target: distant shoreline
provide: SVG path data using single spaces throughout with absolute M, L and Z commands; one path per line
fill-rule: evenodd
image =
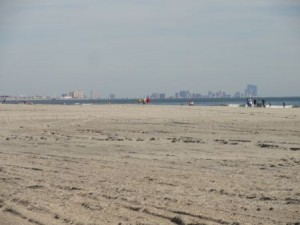
M 116 104 L 128 104 L 132 105 L 139 104 L 138 99 L 76 99 L 66 99 L 36 100 L 29 100 L 6 100 L 4 104 L 38 104 L 61 105 L 84 105 L 91 104 L 95 105 Z M 203 98 L 199 99 L 152 99 L 150 105 L 187 105 L 191 101 L 193 102 L 193 106 L 229 106 L 234 107 L 241 106 L 241 107 L 245 106 L 247 98 Z M 267 97 L 265 98 L 259 97 L 257 98 L 252 98 L 260 102 L 264 99 L 266 105 L 270 105 L 274 107 L 283 106 L 283 101 L 287 107 L 300 108 L 300 97 Z M 1 103 L 4 103 L 2 99 Z

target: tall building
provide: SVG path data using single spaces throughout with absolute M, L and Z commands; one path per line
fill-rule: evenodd
M 153 99 L 159 99 L 160 97 L 160 93 L 153 93 L 153 95 L 152 93 L 150 97 Z
M 69 93 L 69 95 L 73 98 L 77 99 L 81 99 L 85 98 L 85 95 L 83 91 L 81 90 L 75 90 Z
M 184 98 L 185 99 L 190 98 L 190 94 L 189 91 L 180 91 L 179 94 L 179 98 Z
M 246 89 L 245 92 L 245 96 L 248 97 L 256 97 L 258 96 L 257 91 L 257 87 L 256 85 L 248 84 Z
M 164 93 L 155 93 L 151 94 L 150 98 L 151 96 L 151 99 L 165 99 L 166 98 L 166 94 Z
M 100 99 L 100 95 L 98 91 L 96 91 L 92 90 L 90 93 L 90 98 L 93 99 Z
M 166 94 L 164 93 L 160 93 L 160 97 L 159 95 L 160 99 L 166 99 Z

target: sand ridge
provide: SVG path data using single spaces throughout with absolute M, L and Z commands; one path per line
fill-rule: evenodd
M 22 224 L 26 225 L 67 224 L 85 225 L 104 224 L 268 224 L 296 224 L 300 222 L 300 109 L 273 109 L 249 108 L 168 106 L 140 105 L 89 105 L 85 106 L 31 105 L 0 105 L 0 224 Z

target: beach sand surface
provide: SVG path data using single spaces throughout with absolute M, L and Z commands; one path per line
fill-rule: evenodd
M 9 105 L 1 104 L 0 112 L 0 225 L 47 225 L 64 224 L 68 225 L 125 224 L 175 224 L 184 225 L 223 224 L 282 224 L 291 225 L 300 223 L 300 109 L 283 109 L 177 106 L 131 105 Z

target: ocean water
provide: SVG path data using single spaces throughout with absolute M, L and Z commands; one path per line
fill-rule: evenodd
M 200 99 L 152 99 L 151 102 L 152 105 L 187 105 L 191 100 L 194 104 L 194 106 L 220 106 L 241 107 L 245 107 L 247 98 L 202 98 Z M 27 100 L 26 103 L 41 104 L 47 104 L 70 105 L 77 105 L 94 104 L 98 105 L 105 104 L 138 104 L 138 99 L 117 99 L 113 100 L 101 99 L 80 99 L 82 100 L 76 99 L 68 100 L 56 99 L 51 100 Z M 300 108 L 300 97 L 264 97 L 266 98 L 256 98 L 257 102 L 260 103 L 262 102 L 262 99 L 264 99 L 267 107 L 276 108 L 282 108 L 284 101 L 287 108 Z M 6 101 L 6 103 L 13 104 L 23 103 L 25 101 Z

